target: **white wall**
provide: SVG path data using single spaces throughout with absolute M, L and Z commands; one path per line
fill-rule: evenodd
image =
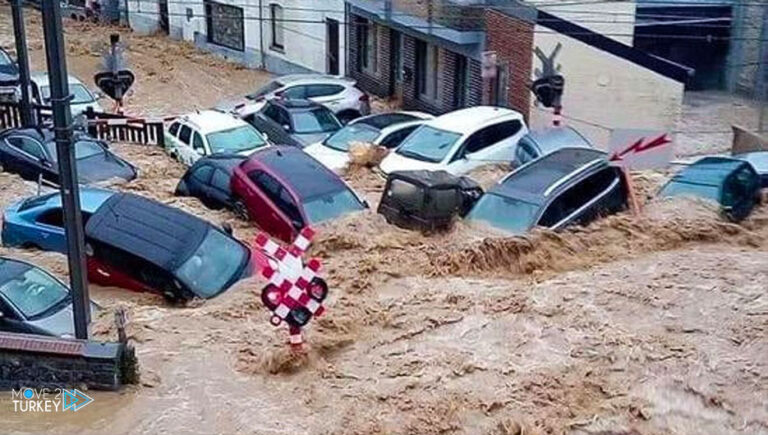
M 158 31 L 160 27 L 159 22 L 159 4 L 157 0 L 128 0 L 127 6 L 129 11 L 128 18 L 131 28 L 136 32 L 140 34 L 150 34 Z
M 610 128 L 641 128 L 669 130 L 674 129 L 681 113 L 684 85 L 680 83 L 636 64 L 563 35 L 536 33 L 534 37 L 534 46 L 541 48 L 545 53 L 550 53 L 559 41 L 563 46 L 555 60 L 560 66 L 560 73 L 565 77 L 565 90 L 562 103 L 564 115 L 578 118 Z M 587 135 L 598 146 L 605 149 L 610 133 L 604 129 L 565 119 L 565 123 L 573 126 Z M 531 123 L 535 128 L 551 124 L 552 118 L 551 109 L 544 110 L 534 107 L 531 111 Z M 541 68 L 541 62 L 534 56 L 534 68 Z M 545 30 L 540 26 L 536 26 L 536 30 Z
M 546 3 L 553 3 L 551 6 L 539 6 L 540 9 L 559 17 L 601 34 L 629 45 L 633 45 L 633 36 L 636 10 L 635 3 L 630 1 L 600 2 L 577 3 L 570 0 L 559 0 L 565 3 L 561 7 L 550 1 Z

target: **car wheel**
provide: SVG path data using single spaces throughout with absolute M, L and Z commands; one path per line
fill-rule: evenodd
M 236 199 L 233 204 L 233 210 L 237 217 L 243 220 L 248 221 L 249 219 L 249 215 L 247 207 L 244 202 L 240 199 Z

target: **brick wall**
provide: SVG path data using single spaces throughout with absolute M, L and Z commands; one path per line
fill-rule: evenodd
M 507 98 L 508 106 L 521 113 L 528 119 L 531 97 L 529 86 L 531 80 L 533 57 L 534 24 L 487 8 L 485 14 L 487 37 L 487 50 L 497 52 L 498 63 L 508 63 Z
M 349 71 L 349 75 L 357 80 L 359 87 L 366 92 L 381 97 L 385 97 L 389 96 L 391 92 L 393 79 L 390 64 L 390 37 L 391 33 L 388 27 L 377 25 L 378 31 L 377 70 L 373 73 L 366 72 L 360 70 L 360 55 L 358 47 L 358 38 L 357 29 L 360 24 L 357 24 L 359 19 L 356 15 L 350 13 L 350 21 L 352 25 L 348 26 L 348 35 Z M 369 25 L 376 25 L 372 22 L 368 21 Z

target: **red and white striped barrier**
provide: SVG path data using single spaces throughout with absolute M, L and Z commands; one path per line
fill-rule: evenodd
M 270 321 L 275 327 L 285 322 L 289 325 L 290 343 L 295 346 L 302 345 L 301 329 L 311 318 L 321 316 L 325 310 L 322 304 L 328 293 L 328 287 L 324 280 L 318 276 L 321 265 L 319 259 L 313 258 L 304 263 L 302 257 L 308 249 L 315 234 L 311 228 L 304 228 L 287 250 L 264 233 L 259 233 L 255 239 L 255 246 L 276 261 L 276 266 L 265 265 L 260 273 L 269 283 L 262 291 L 262 302 L 273 312 Z

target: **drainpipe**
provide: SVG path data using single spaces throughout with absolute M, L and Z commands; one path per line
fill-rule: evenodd
M 259 30 L 260 34 L 259 37 L 260 49 L 261 69 L 266 70 L 266 65 L 264 57 L 264 53 L 263 30 L 263 0 L 259 0 Z

